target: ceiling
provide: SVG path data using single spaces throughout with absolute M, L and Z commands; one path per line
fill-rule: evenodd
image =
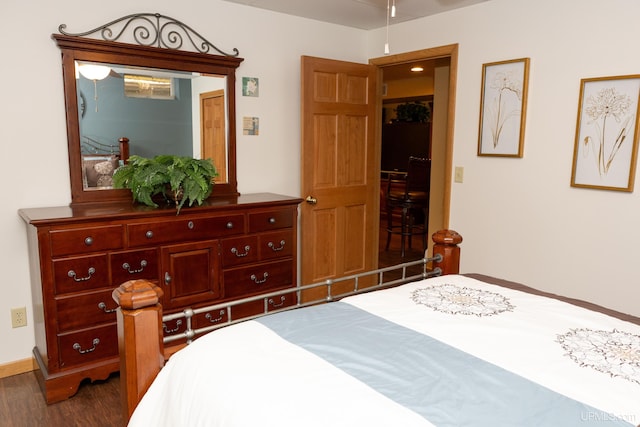
M 230 2 L 292 15 L 366 30 L 370 30 L 384 27 L 387 23 L 387 11 L 388 1 L 393 4 L 394 0 L 224 0 Z M 390 19 L 390 24 L 407 21 L 485 2 L 490 0 L 395 0 L 397 12 L 395 17 Z

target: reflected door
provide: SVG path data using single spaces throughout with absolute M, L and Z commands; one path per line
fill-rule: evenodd
M 219 175 L 214 180 L 216 183 L 221 182 L 227 182 L 226 159 L 226 137 L 225 114 L 225 105 L 224 90 L 218 90 L 200 94 L 201 134 L 201 158 L 205 159 L 209 158 L 213 160 Z

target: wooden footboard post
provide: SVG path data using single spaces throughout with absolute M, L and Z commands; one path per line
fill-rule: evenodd
M 457 245 L 463 241 L 462 236 L 454 230 L 448 230 L 440 230 L 433 234 L 432 239 L 434 241 L 433 252 L 433 256 L 439 254 L 444 258 L 437 266 L 443 270 L 442 274 L 459 274 L 460 252 L 460 247 Z
M 161 368 L 164 363 L 162 333 L 162 308 L 159 302 L 163 294 L 162 290 L 152 282 L 145 280 L 133 280 L 124 283 L 114 290 L 112 296 L 118 305 L 117 318 L 118 340 L 120 359 L 120 377 L 124 419 L 128 420 L 142 397 Z

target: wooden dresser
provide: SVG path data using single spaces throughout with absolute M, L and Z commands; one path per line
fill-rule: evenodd
M 164 290 L 162 305 L 166 314 L 190 307 L 200 307 L 296 285 L 297 243 L 297 208 L 302 199 L 262 193 L 212 199 L 202 206 L 183 208 L 178 216 L 174 208 L 160 208 L 123 204 L 23 209 L 18 212 L 27 224 L 29 244 L 36 347 L 33 352 L 40 369 L 36 371 L 48 404 L 63 400 L 75 394 L 81 381 L 104 379 L 119 369 L 115 306 L 111 296 L 112 290 L 124 281 L 141 278 L 156 280 Z M 223 310 L 216 313 L 203 313 L 194 318 L 196 328 L 215 322 L 226 321 L 227 313 Z M 261 301 L 234 310 L 234 318 L 259 312 L 263 307 Z M 165 335 L 180 333 L 187 326 L 178 321 L 164 325 Z M 285 298 L 269 302 L 276 307 L 295 303 L 295 291 Z

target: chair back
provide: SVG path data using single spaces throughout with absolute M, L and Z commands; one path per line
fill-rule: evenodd
M 426 158 L 420 158 L 411 156 L 409 159 L 408 164 L 406 181 L 405 196 L 408 196 L 412 193 L 423 192 L 429 195 L 430 186 L 431 160 Z

